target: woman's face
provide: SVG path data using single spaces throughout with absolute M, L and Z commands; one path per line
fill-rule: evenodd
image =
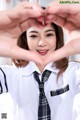
M 55 29 L 50 25 L 46 25 L 48 26 L 42 27 L 44 28 L 32 27 L 27 30 L 27 41 L 30 52 L 31 51 L 37 52 L 39 55 L 43 57 L 44 56 L 54 51 L 56 47 L 56 36 Z

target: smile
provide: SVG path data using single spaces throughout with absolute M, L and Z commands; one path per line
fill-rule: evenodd
M 41 55 L 46 55 L 48 52 L 48 50 L 37 50 L 37 52 Z

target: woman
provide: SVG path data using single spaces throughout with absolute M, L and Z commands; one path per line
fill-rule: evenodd
M 44 64 L 41 66 L 38 64 L 31 61 L 27 62 L 22 60 L 17 60 L 15 59 L 13 60 L 14 64 L 18 67 L 8 66 L 9 67 L 3 66 L 1 68 L 0 76 L 2 91 L 2 93 L 8 91 L 11 95 L 12 96 L 15 108 L 15 110 L 17 105 L 18 105 L 19 111 L 19 120 L 73 120 L 73 114 L 72 116 L 73 110 L 73 99 L 78 90 L 79 90 L 80 76 L 77 72 L 80 68 L 80 64 L 76 62 L 72 62 L 68 63 L 68 58 L 64 58 L 54 63 L 55 62 L 53 62 L 46 65 Z M 32 51 L 40 56 L 42 59 L 57 49 L 61 48 L 64 44 L 63 36 L 63 32 L 62 28 L 52 23 L 53 24 L 49 24 L 42 28 L 35 27 L 31 27 L 25 32 L 21 35 L 18 41 L 18 46 L 19 46 L 30 51 Z M 47 74 L 45 76 L 45 80 L 43 80 L 43 76 L 46 70 L 48 70 Z M 4 85 L 3 81 L 6 74 L 6 81 Z M 41 102 L 41 98 L 42 100 L 44 96 L 45 100 L 45 101 Z M 42 106 L 40 106 L 40 100 Z M 42 86 L 39 86 L 39 82 L 40 84 Z M 45 105 L 45 102 L 46 102 L 47 105 Z M 4 77 L 3 75 L 4 72 Z M 40 109 L 38 108 L 41 107 Z

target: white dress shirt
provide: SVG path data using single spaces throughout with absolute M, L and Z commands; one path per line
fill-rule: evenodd
M 59 71 L 60 70 L 56 69 L 55 64 L 50 63 L 45 67 L 44 72 L 46 69 L 51 71 L 52 72 L 48 80 L 45 82 L 44 87 L 45 94 L 49 103 L 51 110 L 51 120 L 74 120 L 73 115 L 73 100 L 75 95 L 80 92 L 80 72 L 78 72 L 80 69 L 80 64 L 76 62 L 69 62 L 69 65 L 66 71 L 60 76 L 58 80 L 57 79 L 57 75 Z M 18 104 L 18 120 L 38 120 L 38 116 L 37 118 L 38 113 L 38 109 L 39 93 L 39 88 L 37 81 L 34 79 L 33 72 L 36 71 L 39 73 L 40 80 L 42 75 L 35 63 L 31 61 L 26 67 L 18 68 L 11 66 L 3 66 L 1 67 L 4 72 L 6 75 L 7 83 L 8 87 L 8 91 L 11 95 L 13 99 L 14 105 L 16 111 L 16 107 Z M 52 96 L 51 95 L 51 91 L 54 93 L 56 93 L 56 91 L 60 91 L 62 89 L 64 90 L 67 85 L 69 88 L 70 89 L 62 93 L 56 94 Z M 2 84 L 4 80 L 4 78 L 2 73 L 0 70 L 0 78 Z M 5 91 L 5 85 L 3 85 L 4 89 L 4 93 Z M 15 112 L 14 113 L 15 115 Z

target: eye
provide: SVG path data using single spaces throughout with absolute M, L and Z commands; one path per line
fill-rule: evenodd
M 47 36 L 45 37 L 51 37 L 55 35 L 53 33 L 49 33 L 45 35 Z
M 37 35 L 32 35 L 29 37 L 33 38 L 37 37 Z
M 36 35 L 31 35 L 28 37 L 32 37 L 30 38 L 34 39 L 39 37 Z

